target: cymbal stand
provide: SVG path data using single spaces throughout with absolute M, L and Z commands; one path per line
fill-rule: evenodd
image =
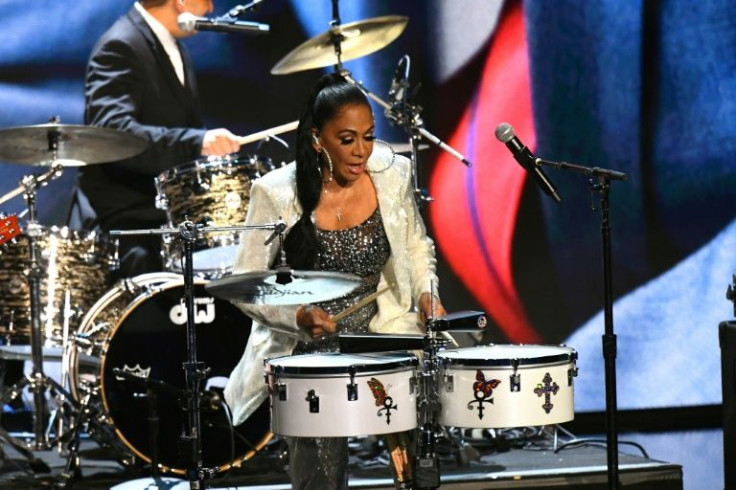
M 611 247 L 610 205 L 609 198 L 611 180 L 628 180 L 627 174 L 621 172 L 595 167 L 589 167 L 563 162 L 555 162 L 536 158 L 534 163 L 539 166 L 544 165 L 565 170 L 572 170 L 590 177 L 589 182 L 591 192 L 598 192 L 600 196 L 602 247 L 603 262 L 604 300 L 604 334 L 602 338 L 602 348 L 605 372 L 606 414 L 607 477 L 609 490 L 617 490 L 620 486 L 618 475 L 618 440 L 617 417 L 616 363 L 617 347 L 617 339 L 614 332 L 613 315 L 612 258 Z
M 45 393 L 47 388 L 52 388 L 66 400 L 71 401 L 71 398 L 61 385 L 44 374 L 42 346 L 44 341 L 41 326 L 41 280 L 42 276 L 37 239 L 42 230 L 37 220 L 37 189 L 60 176 L 63 168 L 53 157 L 49 170 L 41 174 L 25 176 L 22 180 L 19 187 L 0 198 L 0 204 L 22 193 L 28 205 L 28 216 L 27 229 L 29 256 L 29 265 L 27 275 L 30 300 L 31 334 L 30 340 L 32 367 L 32 373 L 8 389 L 1 399 L 3 403 L 16 396 L 27 386 L 33 391 L 34 406 L 34 450 L 48 450 L 49 446 L 46 422 L 47 408 Z M 21 450 L 25 446 L 0 428 L 0 435 L 31 461 L 37 461 L 27 449 Z M 49 134 L 49 149 L 55 153 L 56 146 L 53 134 Z
M 341 21 L 339 13 L 339 0 L 332 0 L 332 19 L 330 22 L 330 37 L 335 53 L 337 62 L 336 67 L 336 71 L 342 71 L 342 53 L 341 44 L 344 38 L 341 34 L 338 34 L 339 30 L 338 29 L 341 24 Z
M 186 475 L 192 490 L 206 489 L 206 481 L 216 474 L 219 468 L 207 468 L 203 466 L 200 411 L 203 392 L 201 384 L 210 369 L 197 359 L 197 350 L 195 320 L 193 252 L 194 243 L 207 232 L 229 232 L 241 230 L 271 229 L 282 238 L 285 225 L 281 220 L 274 224 L 247 226 L 209 227 L 198 225 L 187 219 L 176 228 L 168 228 L 141 230 L 112 230 L 110 236 L 135 235 L 179 234 L 183 248 L 184 266 L 184 301 L 187 315 L 186 328 L 187 346 L 187 361 L 183 363 L 186 386 L 182 407 L 186 420 L 186 428 L 180 438 L 181 453 L 186 459 Z

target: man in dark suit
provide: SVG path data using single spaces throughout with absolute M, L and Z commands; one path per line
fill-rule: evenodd
M 154 177 L 168 169 L 203 156 L 224 155 L 238 151 L 240 146 L 236 137 L 225 128 L 204 130 L 195 77 L 189 54 L 178 40 L 191 34 L 179 29 L 177 18 L 183 11 L 202 17 L 213 10 L 212 0 L 140 0 L 104 34 L 93 49 L 88 65 L 85 90 L 85 124 L 118 129 L 144 137 L 150 142 L 149 148 L 138 156 L 115 163 L 83 167 L 80 174 L 80 188 L 95 212 L 93 222 L 105 231 L 112 229 L 156 228 L 165 223 L 165 213 L 155 207 Z M 156 236 L 122 237 L 120 241 L 121 276 L 130 276 L 163 269 L 160 254 L 160 237 Z

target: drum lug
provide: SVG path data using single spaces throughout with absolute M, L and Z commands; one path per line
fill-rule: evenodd
M 576 363 L 578 358 L 578 354 L 575 350 L 571 354 L 572 367 L 568 371 L 568 386 L 573 386 L 573 378 L 578 376 L 578 369 Z
M 288 397 L 287 392 L 287 388 L 286 384 L 280 382 L 280 378 L 283 369 L 282 366 L 278 366 L 275 371 L 274 390 L 277 395 L 279 401 L 286 401 Z M 268 382 L 268 378 L 266 375 L 266 382 Z
M 356 401 L 358 398 L 358 387 L 354 380 L 355 376 L 355 366 L 350 366 L 348 370 L 350 377 L 350 383 L 346 385 L 347 389 L 347 401 Z
M 409 393 L 410 395 L 415 393 L 417 389 L 418 381 L 418 379 L 415 371 L 409 381 Z
M 167 197 L 163 195 L 160 194 L 156 196 L 155 201 L 155 207 L 160 210 L 167 211 L 169 208 L 169 201 Z
M 445 374 L 444 377 L 445 387 L 447 392 L 454 392 L 454 375 L 452 374 Z
M 306 399 L 309 403 L 309 413 L 319 413 L 319 398 L 320 397 L 316 396 L 315 390 L 309 390 Z
M 279 383 L 275 385 L 275 387 L 279 401 L 286 401 L 287 399 L 287 387 L 284 383 Z
M 512 374 L 510 376 L 510 392 L 521 392 L 521 385 L 520 374 L 518 374 L 518 370 L 519 360 L 517 359 L 512 359 L 511 363 L 513 370 Z

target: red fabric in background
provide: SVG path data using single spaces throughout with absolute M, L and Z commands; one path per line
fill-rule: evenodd
M 532 149 L 535 143 L 531 103 L 527 48 L 521 2 L 516 2 L 514 6 L 505 10 L 490 47 L 478 89 L 448 143 L 466 156 L 473 164 L 469 169 L 447 153 L 441 155 L 430 178 L 429 192 L 437 200 L 429 206 L 429 214 L 438 247 L 454 272 L 482 307 L 494 320 L 511 342 L 538 342 L 541 338 L 529 321 L 514 284 L 512 270 L 512 243 L 518 209 L 526 173 L 513 159 L 508 149 L 494 137 L 495 127 L 505 121 L 512 125 L 519 138 Z

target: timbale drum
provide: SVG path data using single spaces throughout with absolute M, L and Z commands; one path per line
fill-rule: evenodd
M 441 408 L 440 423 L 447 426 L 474 428 L 506 428 L 555 424 L 569 421 L 574 418 L 573 396 L 577 354 L 574 349 L 560 346 L 530 345 L 491 345 L 447 350 L 438 353 L 439 373 L 439 388 Z
M 341 437 L 385 434 L 409 430 L 417 427 L 416 397 L 416 383 L 417 359 L 414 355 L 394 354 L 376 355 L 366 354 L 318 353 L 279 357 L 265 361 L 271 408 L 272 432 L 287 436 L 310 437 Z

